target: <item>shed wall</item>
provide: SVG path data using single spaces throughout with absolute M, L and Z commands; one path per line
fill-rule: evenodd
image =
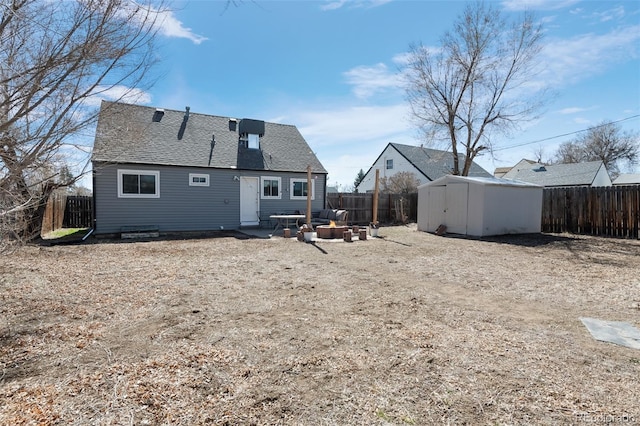
M 447 226 L 449 232 L 460 233 L 462 228 L 455 220 L 460 217 L 460 212 L 451 211 L 457 206 L 464 205 L 463 200 L 454 199 L 438 196 L 444 187 L 453 186 L 468 185 L 467 200 L 466 230 L 462 233 L 473 236 L 483 236 L 526 233 L 537 233 L 541 231 L 541 219 L 543 187 L 523 187 L 507 185 L 488 185 L 470 180 L 463 183 L 459 180 L 446 179 L 422 186 L 418 190 L 419 197 L 418 208 L 418 230 L 429 232 L 434 232 L 437 226 L 441 223 Z M 446 190 L 447 197 L 465 197 L 464 191 L 452 191 Z M 434 222 L 434 215 L 439 217 Z
M 482 236 L 529 233 L 537 233 L 541 231 L 542 204 L 543 188 L 532 188 L 506 186 L 484 186 L 483 220 L 481 229 L 475 228 L 473 235 Z

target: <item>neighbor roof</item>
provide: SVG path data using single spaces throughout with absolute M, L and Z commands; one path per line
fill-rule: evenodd
M 633 185 L 640 184 L 640 174 L 621 174 L 613 181 L 613 185 Z
M 243 120 L 196 113 L 181 111 L 136 105 L 103 101 L 99 118 L 92 157 L 93 162 L 129 163 L 236 169 L 304 172 L 310 164 L 313 173 L 327 173 L 296 127 L 292 125 L 264 122 L 264 135 L 260 137 L 260 149 L 239 149 L 238 125 L 233 131 L 229 120 L 239 123 Z M 247 120 L 252 126 L 256 120 Z
M 394 143 L 388 144 L 395 149 L 429 179 L 434 180 L 443 176 L 451 174 L 453 169 L 453 156 L 451 152 L 421 147 Z M 468 176 L 483 177 L 491 177 L 493 176 L 473 161 Z M 465 156 L 462 154 L 458 154 L 460 169 L 464 166 L 464 162 Z
M 503 176 L 504 179 L 510 179 L 533 183 L 544 186 L 578 186 L 591 185 L 594 181 L 600 169 L 603 165 L 602 161 L 595 161 L 591 162 L 563 164 L 546 165 L 538 163 L 530 164 L 523 166 L 516 166 Z

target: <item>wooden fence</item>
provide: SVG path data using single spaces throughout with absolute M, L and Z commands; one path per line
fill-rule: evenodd
M 640 185 L 633 186 L 582 188 L 548 188 L 544 190 L 542 220 L 542 232 L 564 232 L 626 238 L 639 238 L 640 216 Z
M 541 223 L 543 232 L 559 233 L 563 232 L 623 238 L 640 238 L 640 185 L 630 186 L 600 187 L 590 188 L 586 187 L 548 188 L 544 190 Z M 418 194 L 414 193 L 405 195 L 397 194 L 379 194 L 378 219 L 380 223 L 392 223 L 417 221 Z M 345 209 L 349 211 L 349 221 L 358 224 L 366 224 L 372 221 L 373 194 L 331 193 L 327 195 L 327 207 Z
M 415 222 L 417 219 L 417 207 L 418 193 L 410 194 L 380 194 L 378 198 L 378 221 L 382 223 L 396 223 Z M 332 208 L 348 210 L 349 214 L 348 219 L 349 223 L 360 224 L 369 224 L 373 219 L 373 193 L 360 194 L 352 193 L 329 193 L 327 196 L 327 207 Z
M 73 196 L 58 192 L 54 192 L 50 197 L 45 210 L 42 227 L 42 235 L 54 231 L 61 228 L 86 228 L 92 226 L 93 216 L 93 196 Z
M 640 185 L 632 186 L 584 188 L 548 188 L 544 190 L 542 214 L 542 231 L 557 233 L 563 232 L 625 238 L 640 238 Z M 80 228 L 92 226 L 93 214 L 93 201 L 91 196 L 68 196 L 62 193 L 55 193 L 50 198 L 45 211 L 42 232 L 46 233 L 63 227 Z M 401 223 L 417 221 L 418 194 L 379 194 L 378 221 L 382 223 Z M 372 222 L 373 194 L 337 193 L 328 193 L 327 198 L 327 207 L 349 210 L 349 223 L 360 224 L 367 224 Z

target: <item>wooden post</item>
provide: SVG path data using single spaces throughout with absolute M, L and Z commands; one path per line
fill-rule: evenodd
M 306 216 L 306 223 L 309 228 L 311 228 L 311 206 L 312 188 L 311 171 L 311 167 L 309 164 L 307 167 L 307 193 Z
M 373 200 L 372 225 L 377 225 L 378 221 L 378 203 L 379 181 L 379 169 L 376 169 Z

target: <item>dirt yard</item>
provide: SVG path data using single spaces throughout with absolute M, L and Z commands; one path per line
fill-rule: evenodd
M 640 351 L 594 340 L 579 320 L 580 316 L 628 322 L 640 328 L 640 242 L 566 235 L 494 238 L 481 240 L 434 236 L 404 226 L 380 228 L 381 238 L 366 241 L 305 243 L 276 237 L 269 240 L 232 237 L 144 242 L 103 242 L 49 247 L 31 246 L 0 256 L 0 425 L 72 424 L 139 425 L 173 424 L 400 425 L 461 424 L 640 424 Z

